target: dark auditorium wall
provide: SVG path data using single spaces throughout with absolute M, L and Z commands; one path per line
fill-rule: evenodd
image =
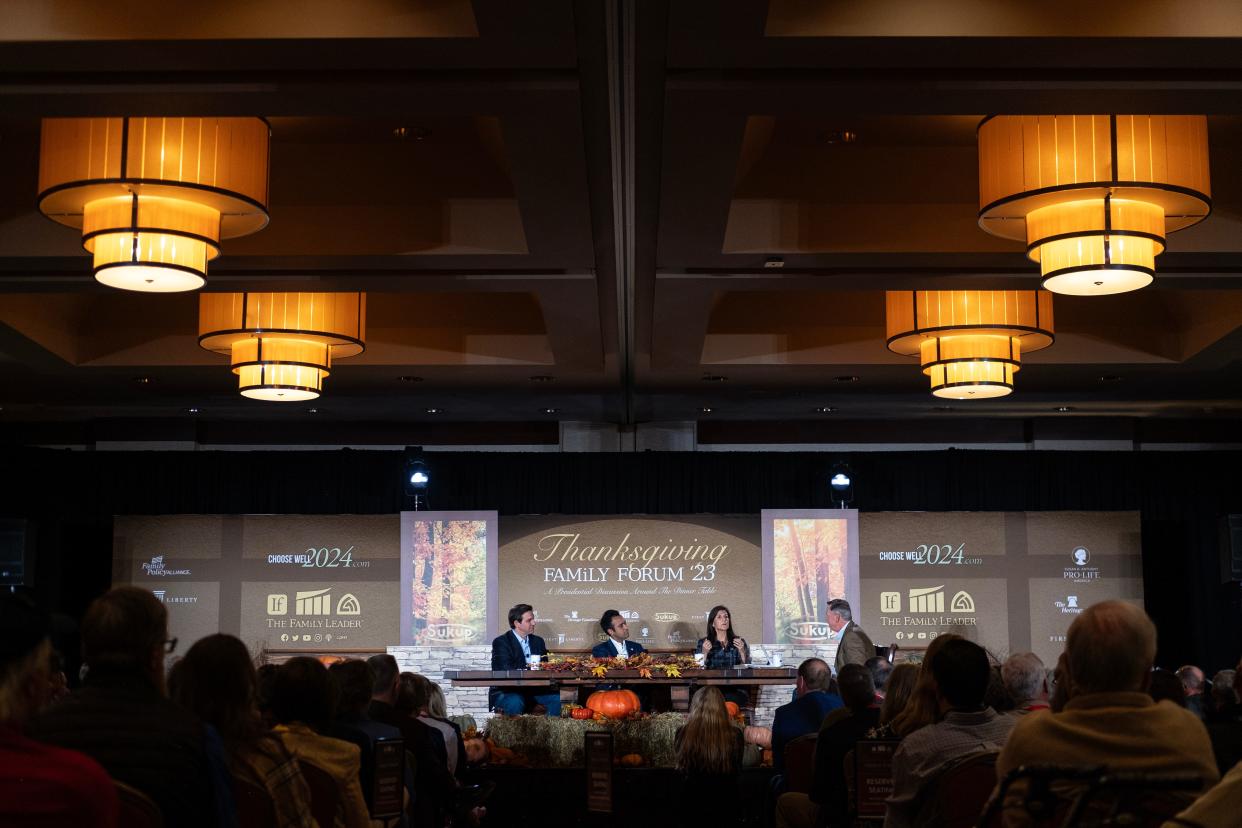
M 1160 664 L 1173 667 L 1189 661 L 1213 669 L 1234 665 L 1242 651 L 1242 609 L 1239 585 L 1220 582 L 1218 520 L 1223 514 L 1242 513 L 1241 452 L 1066 452 L 948 451 L 837 454 L 833 453 L 439 453 L 430 455 L 434 485 L 429 504 L 432 509 L 496 509 L 502 514 L 756 514 L 763 508 L 828 508 L 827 471 L 834 462 L 848 460 L 855 474 L 856 507 L 864 511 L 929 510 L 1140 510 L 1142 518 L 1146 607 L 1161 628 Z M 78 616 L 89 599 L 109 586 L 112 514 L 248 513 L 384 514 L 408 508 L 401 489 L 402 453 L 389 451 L 159 452 L 93 452 L 23 449 L 0 452 L 0 513 L 31 520 L 37 538 L 36 591 L 56 609 Z

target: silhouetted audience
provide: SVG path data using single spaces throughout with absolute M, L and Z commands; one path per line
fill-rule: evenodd
M 164 696 L 164 659 L 177 642 L 168 638 L 166 608 L 150 591 L 129 587 L 116 587 L 91 603 L 83 618 L 81 630 L 83 657 L 89 668 L 83 686 L 30 722 L 26 732 L 37 740 L 84 752 L 100 763 L 113 778 L 134 787 L 156 801 L 167 823 L 185 826 L 227 825 L 233 823 L 232 791 L 221 789 L 219 781 L 228 779 L 222 754 L 209 756 L 207 731 L 196 717 Z
M 272 802 L 276 824 L 283 827 L 315 828 L 310 809 L 310 791 L 296 761 L 263 723 L 256 704 L 256 673 L 245 645 L 236 637 L 216 633 L 199 640 L 176 665 L 169 678 L 169 693 L 173 700 L 215 728 L 221 739 L 231 774 L 266 791 Z
M 1186 698 L 1186 707 L 1203 721 L 1205 717 L 1204 700 L 1204 692 L 1206 684 L 1204 673 L 1199 667 L 1192 665 L 1184 665 L 1176 670 L 1176 674 L 1183 686 Z
M 740 807 L 738 792 L 744 746 L 742 730 L 732 724 L 721 691 L 712 685 L 701 688 L 693 695 L 686 724 L 677 730 L 674 740 L 675 764 L 680 776 L 682 801 L 687 802 L 688 816 L 687 825 L 729 826 L 738 824 Z
M 1046 668 L 1041 660 L 1032 652 L 1021 652 L 1010 655 L 1001 666 L 1001 676 L 1006 691 L 1014 706 L 1008 711 L 1011 715 L 1020 717 L 1036 711 L 1049 709 L 1049 691 Z
M 82 826 L 116 827 L 118 818 L 118 801 L 114 784 L 102 767 L 87 755 L 34 741 L 21 734 L 21 725 L 47 702 L 51 668 L 50 617 L 25 597 L 4 592 L 0 596 L 0 728 L 0 825 L 16 828 L 78 828 Z
M 794 739 L 805 734 L 818 732 L 825 718 L 830 712 L 843 707 L 843 702 L 839 695 L 828 692 L 831 674 L 828 664 L 821 659 L 811 658 L 803 661 L 798 668 L 795 690 L 796 700 L 777 708 L 774 715 L 771 736 L 771 748 L 773 752 L 773 768 L 779 773 L 784 771 L 784 748 Z
M 1182 682 L 1173 672 L 1157 667 L 1150 675 L 1148 687 L 1148 693 L 1154 701 L 1169 701 L 1183 708 L 1187 708 L 1185 692 Z
M 281 665 L 275 677 L 272 699 L 272 713 L 278 725 L 273 729 L 288 751 L 297 759 L 329 774 L 336 785 L 338 796 L 334 825 L 338 828 L 369 828 L 369 816 L 360 781 L 360 751 L 357 745 L 323 735 L 319 731 L 330 722 L 334 708 L 333 688 L 326 669 L 318 660 L 308 657 L 295 657 Z
M 1218 769 L 1223 776 L 1242 760 L 1242 707 L 1235 705 L 1224 710 L 1206 724 Z M 1236 694 L 1242 695 L 1242 669 L 1234 671 L 1234 689 Z M 1238 807 L 1242 811 L 1242 801 Z
M 895 666 L 886 683 L 884 700 L 880 707 L 878 725 L 866 734 L 868 739 L 890 739 L 897 738 L 892 728 L 892 723 L 905 708 L 913 693 L 920 674 L 920 665 L 912 662 L 903 662 Z

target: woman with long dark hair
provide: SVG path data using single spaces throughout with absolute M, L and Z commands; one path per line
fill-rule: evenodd
M 179 662 L 169 679 L 169 691 L 172 699 L 215 728 L 223 743 L 230 773 L 264 789 L 272 798 L 277 826 L 299 828 L 314 828 L 315 824 L 310 812 L 310 792 L 296 762 L 262 722 L 258 709 L 256 672 L 245 645 L 235 637 L 217 633 L 197 641 Z
M 726 669 L 749 663 L 750 658 L 748 646 L 745 640 L 736 635 L 731 622 L 731 615 L 729 609 L 722 605 L 717 605 L 709 611 L 706 635 L 697 642 L 696 651 L 705 655 L 705 667 L 712 669 Z

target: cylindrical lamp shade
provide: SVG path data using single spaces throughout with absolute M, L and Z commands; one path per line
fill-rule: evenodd
M 1020 368 L 1020 340 L 1015 337 L 987 335 L 958 335 L 923 340 L 920 351 L 923 373 L 930 378 L 932 394 L 942 398 L 962 400 L 995 398 L 1007 395 L 1013 391 L 1013 376 Z
M 996 116 L 984 120 L 978 128 L 980 205 L 979 225 L 993 235 L 1026 241 L 1030 257 L 1040 263 L 1046 289 L 1084 296 L 1115 293 L 1141 288 L 1153 280 L 1155 256 L 1164 251 L 1166 234 L 1205 219 L 1211 208 L 1206 117 L 1200 116 L 1101 115 L 1049 115 L 1045 116 Z
M 244 396 L 271 401 L 292 401 L 312 399 L 319 394 L 333 360 L 357 355 L 364 350 L 366 299 L 365 293 L 207 293 L 200 295 L 200 346 L 229 356 Z
M 905 356 L 919 355 L 924 374 L 929 377 L 934 396 L 959 400 L 995 398 L 1012 392 L 1015 372 L 1020 368 L 1021 352 L 1037 350 L 1051 345 L 1054 339 L 1052 295 L 1045 291 L 888 291 L 886 297 L 888 348 Z
M 267 224 L 269 127 L 259 118 L 73 118 L 43 120 L 39 176 L 39 210 L 57 222 L 82 229 L 84 247 L 94 255 L 94 273 L 101 282 L 124 289 L 159 292 L 195 289 L 203 284 L 207 261 L 219 254 L 219 239 L 254 233 Z

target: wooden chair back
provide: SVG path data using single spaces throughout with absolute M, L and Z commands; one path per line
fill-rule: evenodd
M 237 811 L 239 828 L 265 828 L 276 824 L 275 805 L 267 789 L 246 778 L 233 776 L 233 790 Z
M 320 826 L 330 826 L 335 824 L 339 804 L 340 792 L 335 780 L 329 772 L 300 758 L 298 764 L 307 783 L 311 796 L 311 812 L 313 817 Z
M 118 824 L 128 828 L 163 828 L 164 818 L 160 808 L 149 796 L 135 788 L 119 781 L 113 780 L 119 801 Z
M 934 824 L 948 828 L 973 828 L 978 822 L 996 785 L 995 765 L 998 751 L 986 751 L 974 754 L 954 763 L 941 772 L 930 783 L 921 808 L 918 824 Z
M 783 759 L 785 771 L 785 792 L 810 793 L 814 783 L 814 755 L 818 733 L 810 733 L 794 738 L 785 745 Z

